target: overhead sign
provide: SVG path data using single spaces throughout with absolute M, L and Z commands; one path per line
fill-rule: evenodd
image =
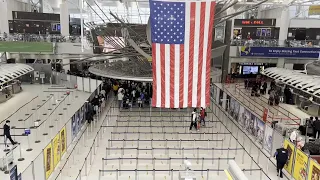
M 240 50 L 240 56 L 249 57 L 273 57 L 277 58 L 278 57 L 297 58 L 314 58 L 318 59 L 320 50 L 320 48 L 301 48 L 281 47 L 252 47 L 243 46 Z
M 234 22 L 234 26 L 262 26 L 267 27 L 265 26 L 269 27 L 277 25 L 276 24 L 276 19 L 235 19 Z
M 320 5 L 313 5 L 309 6 L 309 10 L 308 13 L 309 17 L 311 15 L 320 15 Z

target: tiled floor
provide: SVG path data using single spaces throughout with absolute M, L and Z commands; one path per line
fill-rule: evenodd
M 71 92 L 69 96 L 66 95 L 67 88 L 48 85 L 38 85 L 22 84 L 23 91 L 21 93 L 17 94 L 11 99 L 4 103 L 0 104 L 0 121 L 7 119 L 11 121 L 11 126 L 15 126 L 17 128 L 11 130 L 11 135 L 18 135 L 13 137 L 16 141 L 20 143 L 13 151 L 14 159 L 14 164 L 18 164 L 18 172 L 23 172 L 48 143 L 72 116 L 84 103 L 91 94 L 87 93 L 70 90 Z M 29 128 L 35 126 L 35 121 L 39 122 L 37 129 L 31 129 L 31 135 L 27 136 L 21 136 L 24 132 L 24 128 Z M 1 144 L 0 147 L 0 158 L 4 156 L 3 148 L 4 150 L 3 135 L 0 139 Z M 0 179 L 9 179 L 8 175 L 1 171 L 0 172 Z M 22 161 L 17 161 L 20 156 L 20 148 L 21 150 L 21 156 L 26 160 Z M 23 105 L 30 101 L 30 103 L 24 106 Z M 32 149 L 32 151 L 25 151 L 28 149 Z M 36 140 L 40 141 L 39 143 L 35 143 Z M 7 144 L 10 144 L 9 139 Z M 42 135 L 46 133 L 49 135 Z M 51 128 L 48 126 L 54 126 Z M 1 127 L 3 126 L 3 121 Z
M 178 179 L 179 171 L 183 171 L 185 168 L 182 158 L 189 158 L 192 163 L 192 168 L 197 179 L 207 179 L 208 174 L 210 179 L 226 179 L 225 173 L 222 171 L 228 167 L 228 163 L 227 159 L 234 159 L 250 180 L 263 179 L 277 179 L 274 162 L 268 160 L 269 155 L 265 156 L 263 151 L 255 142 L 250 140 L 245 134 L 218 109 L 214 110 L 215 113 L 208 113 L 206 128 L 201 128 L 199 132 L 193 130 L 189 132 L 190 112 L 179 110 L 167 110 L 160 113 L 158 109 L 152 109 L 151 116 L 149 107 L 140 110 L 135 109 L 131 112 L 113 109 L 104 121 L 102 126 L 99 146 L 93 151 L 92 160 L 87 160 L 87 169 L 83 164 L 85 157 L 90 157 L 88 143 L 84 142 L 85 146 L 79 148 L 81 152 L 75 153 L 73 159 L 63 171 L 61 178 L 65 180 L 75 180 L 82 166 L 81 179 L 91 180 L 92 179 L 110 180 L 151 179 L 163 180 L 170 179 Z M 94 130 L 88 141 L 90 142 L 97 132 Z M 171 173 L 169 169 L 175 170 Z M 142 140 L 138 144 L 138 139 Z M 259 171 L 261 167 L 264 171 Z M 156 170 L 154 175 L 153 169 Z M 204 169 L 203 174 L 200 173 Z

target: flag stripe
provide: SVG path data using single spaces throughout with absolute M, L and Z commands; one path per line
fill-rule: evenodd
M 181 72 L 180 71 L 180 45 L 175 44 L 175 59 L 174 63 L 175 69 L 174 84 L 170 84 L 173 86 L 174 86 L 174 108 L 179 108 L 179 90 L 180 82 L 179 80 Z
M 214 22 L 215 6 L 215 2 L 211 2 L 210 5 L 211 6 L 210 11 L 210 21 L 209 25 L 208 40 L 207 57 L 207 61 L 206 68 L 207 66 L 206 73 L 206 93 L 205 97 L 206 99 L 206 103 L 205 101 L 206 106 L 210 106 L 210 78 L 211 60 L 211 51 L 213 27 Z
M 152 63 L 153 79 L 153 88 L 152 101 L 152 105 L 153 107 L 157 106 L 157 95 L 158 97 L 157 90 L 157 83 L 158 85 L 157 76 L 157 70 L 156 65 L 157 67 L 156 59 L 155 59 L 154 59 Z M 155 58 L 156 56 L 157 51 L 152 51 L 152 57 L 154 57 Z M 156 44 L 154 43 L 152 43 L 152 49 L 156 48 Z
M 161 66 L 161 107 L 165 107 L 165 82 L 166 78 L 165 69 L 165 44 L 160 44 L 160 50 L 161 56 L 160 58 L 161 64 L 160 68 Z
M 170 108 L 173 108 L 174 106 L 174 97 L 175 93 L 174 95 L 175 79 L 175 46 L 174 44 L 170 44 L 170 85 L 169 83 L 170 89 L 170 94 L 167 94 L 165 95 L 170 96 L 170 100 L 169 105 L 170 103 Z
M 185 107 L 184 104 L 184 85 L 187 83 L 184 83 L 185 74 L 184 61 L 184 45 L 180 45 L 180 53 L 179 51 L 180 57 L 180 69 L 179 86 L 179 107 Z
M 206 9 L 206 2 L 201 2 L 200 5 L 200 21 L 198 22 L 202 22 L 200 24 L 200 31 L 199 36 L 200 34 L 199 43 L 199 49 L 198 54 L 199 52 L 198 67 L 198 77 L 197 98 L 197 107 L 200 107 L 201 105 L 201 98 L 202 100 L 203 96 L 201 96 L 201 90 L 205 88 L 204 84 L 202 84 L 202 78 L 204 78 L 204 76 L 202 76 L 202 70 L 206 70 L 204 69 L 203 68 L 203 61 L 205 60 L 203 54 L 204 49 L 203 51 L 204 43 L 203 45 L 204 32 Z
M 201 99 L 200 106 L 202 107 L 206 107 L 206 89 L 209 88 L 206 83 L 207 77 L 207 68 L 211 69 L 209 68 L 211 67 L 207 67 L 207 62 L 209 61 L 210 63 L 210 57 L 209 60 L 207 56 L 208 42 L 208 35 L 210 20 L 210 13 L 211 3 L 206 3 L 206 6 L 204 10 L 205 14 L 204 27 L 204 33 L 203 31 L 204 36 L 202 37 L 203 41 L 203 55 L 204 61 L 202 65 L 201 77 L 202 75 L 201 84 L 202 88 L 201 89 Z
M 170 106 L 170 44 L 167 44 L 163 47 L 165 47 L 165 76 L 164 74 L 165 78 L 165 106 L 163 107 L 169 108 Z
M 189 83 L 188 86 L 188 106 L 191 107 L 193 106 L 192 102 L 193 98 L 192 99 L 193 91 L 193 76 L 194 62 L 193 64 L 194 56 L 194 40 L 195 36 L 194 32 L 195 26 L 195 12 L 196 6 L 195 2 L 191 2 L 190 7 L 190 28 L 189 45 L 189 53 L 190 51 L 188 62 L 189 60 L 189 78 L 187 83 Z
M 189 45 L 190 39 L 190 28 L 187 28 L 191 26 L 191 25 L 190 21 L 186 21 L 185 24 L 185 35 L 184 54 L 184 70 L 183 89 L 183 107 L 190 107 L 188 97 L 190 95 L 189 92 L 189 76 L 190 70 L 189 64 L 190 56 L 189 58 L 190 49 L 189 51 L 190 43 Z M 190 3 L 186 3 L 186 8 L 185 19 L 191 18 L 190 17 L 190 11 L 191 7 Z
M 199 63 L 198 65 L 199 59 L 199 47 L 200 29 L 199 31 L 200 23 L 200 16 L 201 6 L 201 2 L 195 2 L 196 5 L 195 10 L 195 18 L 194 37 L 194 45 L 192 48 L 194 49 L 193 64 L 193 72 L 192 91 L 192 107 L 197 107 L 197 97 L 198 99 L 197 91 L 198 87 L 201 88 L 198 83 L 198 69 Z
M 157 76 L 156 87 L 157 89 L 153 92 L 156 93 L 157 93 L 156 99 L 157 103 L 156 101 L 156 107 L 161 107 L 162 97 L 161 98 L 162 92 L 161 94 L 162 87 L 162 83 L 161 85 L 162 80 L 161 65 L 162 64 L 161 61 L 161 53 L 160 51 L 156 51 L 155 61 L 154 59 L 153 62 L 156 62 L 155 66 L 157 66 L 156 69 L 156 78 Z M 156 47 L 156 49 L 160 50 L 160 44 L 156 43 L 154 43 Z M 158 68 L 159 66 L 160 68 L 160 69 Z

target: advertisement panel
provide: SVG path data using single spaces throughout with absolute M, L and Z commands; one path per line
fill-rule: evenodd
M 60 140 L 61 140 L 60 144 L 61 150 L 60 149 L 61 154 L 61 158 L 63 156 L 66 151 L 67 147 L 67 139 L 66 128 L 65 126 L 61 129 L 60 134 Z
M 240 51 L 240 55 L 242 56 L 249 57 L 272 57 L 276 58 L 279 57 L 298 58 L 317 58 L 318 60 L 320 49 L 320 48 L 302 48 L 282 47 L 252 47 L 242 46 Z
M 240 104 L 239 111 L 239 119 L 238 120 L 239 124 L 243 127 L 245 126 L 246 118 L 247 118 L 245 114 L 245 108 L 241 105 Z
M 262 144 L 263 143 L 264 135 L 265 127 L 265 123 L 257 117 L 255 119 L 254 125 L 254 129 L 253 136 L 255 136 L 256 137 L 259 144 Z
M 53 155 L 52 144 L 50 143 L 44 150 L 43 155 L 44 153 L 44 159 L 45 173 L 46 179 L 48 179 L 52 173 L 54 168 L 53 167 Z
M 52 143 L 53 145 L 53 161 L 54 169 L 59 162 L 60 160 L 60 149 L 61 151 L 60 144 L 60 133 L 58 133 L 54 138 Z
M 308 174 L 308 180 L 318 180 L 320 177 L 320 166 L 315 160 L 311 159 L 310 160 Z
M 289 158 L 284 168 L 290 175 L 292 173 L 293 159 L 295 148 L 293 144 L 288 140 L 286 139 L 284 142 L 284 148 L 288 150 Z
M 272 126 L 271 128 L 268 124 L 267 126 L 266 124 L 265 129 L 263 144 L 263 148 L 269 153 L 272 154 L 272 149 L 273 135 L 273 131 Z
M 77 121 L 76 123 L 76 114 L 72 116 L 72 124 L 71 122 L 72 128 L 71 126 L 72 132 L 72 139 L 73 141 L 76 136 L 78 131 Z
M 308 7 L 310 8 L 309 9 L 308 13 L 309 17 L 311 15 L 320 15 L 320 6 L 318 5 L 312 5 Z
M 308 160 L 308 156 L 301 151 L 302 150 L 297 149 L 296 152 L 295 158 L 294 169 L 293 176 L 295 180 L 305 180 L 307 175 L 307 168 Z

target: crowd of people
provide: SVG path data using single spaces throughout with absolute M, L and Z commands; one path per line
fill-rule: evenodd
M 117 96 L 118 103 L 118 107 L 121 109 L 127 109 L 136 106 L 142 108 L 146 105 L 150 105 L 150 99 L 152 96 L 152 87 L 150 83 L 145 83 L 129 81 L 113 81 L 111 82 L 112 86 L 112 89 L 115 96 Z
M 283 102 L 287 104 L 293 104 L 293 94 L 292 89 L 291 89 L 287 86 L 277 86 L 275 81 L 274 80 L 270 82 L 270 85 L 268 89 L 268 82 L 262 79 L 252 79 L 254 80 L 245 79 L 244 83 L 245 85 L 245 89 L 250 89 L 251 86 L 251 96 L 259 97 L 260 95 L 264 95 L 267 93 L 269 94 L 268 103 L 268 104 L 272 106 L 274 105 L 278 106 L 280 102 Z

